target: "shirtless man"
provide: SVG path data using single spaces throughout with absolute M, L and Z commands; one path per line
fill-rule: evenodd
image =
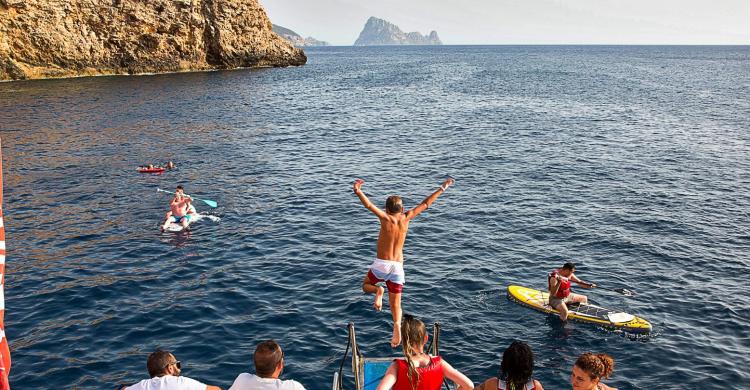
M 170 203 L 170 211 L 165 216 L 165 220 L 162 226 L 162 230 L 166 230 L 168 226 L 171 222 L 180 223 L 184 229 L 186 228 L 194 213 L 194 209 L 191 204 L 192 200 L 189 196 L 184 194 L 184 190 L 182 186 L 178 185 L 175 191 L 174 197 Z
M 584 295 L 574 294 L 570 292 L 571 282 L 575 282 L 585 288 L 594 288 L 596 284 L 584 282 L 574 275 L 575 267 L 574 263 L 566 262 L 561 269 L 556 269 L 548 275 L 549 303 L 552 308 L 558 310 L 560 319 L 566 322 L 568 315 L 568 309 L 566 303 L 577 303 L 588 304 L 587 297 Z
M 401 198 L 397 196 L 390 196 L 386 199 L 385 212 L 373 204 L 360 188 L 365 181 L 358 179 L 353 185 L 353 190 L 365 207 L 378 217 L 381 226 L 377 243 L 377 256 L 364 279 L 362 286 L 364 293 L 375 294 L 374 306 L 377 311 L 381 310 L 385 289 L 375 284 L 384 281 L 388 289 L 388 297 L 394 324 L 391 346 L 395 348 L 400 344 L 401 340 L 400 328 L 402 315 L 401 302 L 401 294 L 405 280 L 403 265 L 403 248 L 410 221 L 429 207 L 455 180 L 449 178 L 443 182 L 439 189 L 423 200 L 419 205 L 404 213 L 403 204 Z

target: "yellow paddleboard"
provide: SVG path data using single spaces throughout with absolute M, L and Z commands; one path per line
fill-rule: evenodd
M 651 324 L 645 319 L 626 313 L 589 304 L 568 303 L 569 312 L 568 319 L 583 322 L 596 324 L 600 326 L 611 328 L 620 329 L 633 333 L 650 333 L 652 329 Z M 522 305 L 547 313 L 559 314 L 558 311 L 549 306 L 549 293 L 521 286 L 512 285 L 507 288 L 509 297 L 514 301 Z

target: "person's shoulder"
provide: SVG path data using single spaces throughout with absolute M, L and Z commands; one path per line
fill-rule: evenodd
M 149 379 L 145 379 L 140 381 L 129 386 L 123 387 L 123 390 L 139 390 L 146 389 L 145 382 L 149 382 Z
M 598 386 L 598 390 L 618 390 L 618 389 L 607 385 L 601 382 L 599 382 Z
M 256 376 L 252 374 L 246 373 L 240 373 L 234 381 L 229 390 L 238 390 L 248 388 L 255 382 Z
M 497 377 L 490 377 L 478 386 L 475 388 L 481 390 L 485 390 L 498 389 L 498 385 L 499 381 Z
M 288 380 L 282 380 L 282 384 L 280 387 L 281 390 L 305 390 L 305 387 L 299 382 L 295 380 L 290 379 Z
M 200 389 L 205 390 L 207 385 L 197 380 L 188 377 L 182 376 L 173 377 L 175 376 L 164 376 L 167 378 L 167 382 L 186 389 Z
M 141 380 L 141 381 L 125 388 L 125 390 L 145 390 L 153 388 L 176 387 L 187 389 L 196 389 L 205 390 L 206 385 L 189 377 L 165 375 L 164 376 Z

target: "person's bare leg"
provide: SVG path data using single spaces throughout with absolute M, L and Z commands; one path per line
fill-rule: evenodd
M 383 287 L 372 284 L 368 276 L 365 276 L 362 287 L 364 293 L 371 294 L 375 294 L 375 300 L 373 305 L 376 310 L 379 311 L 382 309 L 382 301 L 384 294 L 385 290 Z
M 162 231 L 165 231 L 169 225 L 171 221 L 171 213 L 165 220 L 161 228 Z
M 556 307 L 556 308 L 559 312 L 559 316 L 562 321 L 567 321 L 568 314 L 568 310 L 567 306 L 565 302 L 562 302 L 561 304 Z
M 401 342 L 401 332 L 400 327 L 402 318 L 401 297 L 401 293 L 393 293 L 389 292 L 389 302 L 394 323 L 393 336 L 391 340 L 391 346 L 394 348 L 398 347 Z
M 579 295 L 575 294 L 571 299 L 571 302 L 579 303 L 584 304 L 588 304 L 588 301 L 587 296 L 583 295 Z

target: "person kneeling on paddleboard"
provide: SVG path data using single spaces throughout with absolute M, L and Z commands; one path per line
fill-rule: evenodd
M 174 197 L 170 203 L 170 212 L 167 213 L 165 220 L 162 226 L 162 230 L 166 230 L 170 223 L 173 222 L 181 224 L 183 228 L 187 227 L 192 216 L 191 211 L 194 211 L 191 204 L 192 198 L 184 193 L 184 189 L 181 185 L 177 185 L 175 192 Z
M 571 282 L 575 282 L 585 288 L 594 288 L 596 284 L 584 282 L 574 275 L 575 269 L 575 264 L 568 262 L 559 269 L 554 270 L 548 275 L 549 305 L 559 311 L 559 316 L 562 321 L 567 321 L 568 313 L 567 303 L 575 303 L 588 304 L 587 297 L 584 295 L 574 294 L 570 292 Z

